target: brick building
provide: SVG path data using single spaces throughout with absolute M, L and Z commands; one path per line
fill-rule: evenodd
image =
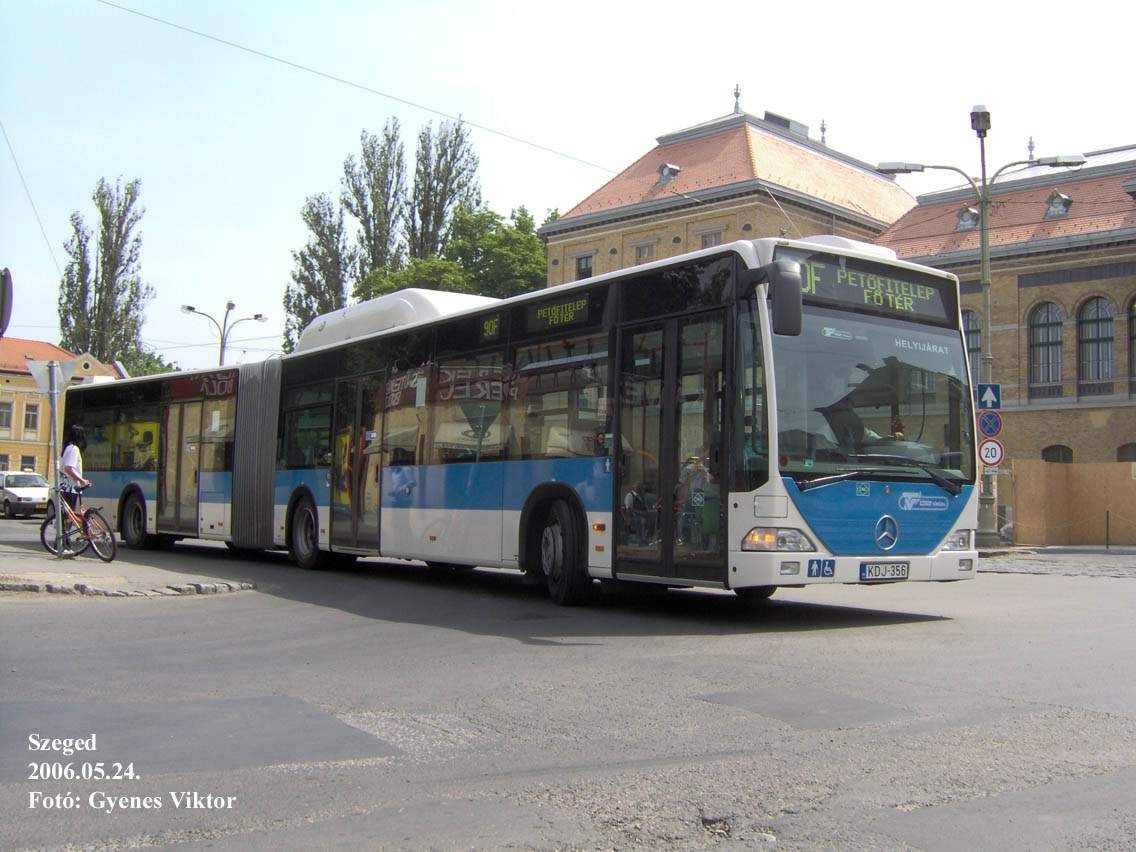
M 1088 153 L 1085 166 L 1074 169 L 1027 167 L 1009 172 L 992 187 L 989 226 L 991 265 L 991 329 L 994 381 L 1001 384 L 1006 459 L 1040 459 L 1065 462 L 1136 461 L 1136 149 L 1136 145 Z M 951 271 L 959 276 L 973 372 L 978 376 L 982 299 L 979 281 L 979 233 L 975 192 L 969 187 L 926 195 L 876 240 L 906 259 Z
M 745 113 L 735 104 L 735 113 L 657 138 L 658 145 L 558 219 L 539 230 L 548 243 L 548 284 L 554 285 L 730 241 L 782 235 L 794 237 L 830 233 L 870 241 L 915 204 L 913 198 L 890 178 L 876 172 L 873 167 L 810 139 L 805 125 L 767 112 L 762 119 Z
M 50 472 L 49 458 L 50 422 L 50 400 L 48 395 L 40 392 L 26 364 L 26 359 L 49 361 L 79 361 L 73 382 L 89 380 L 93 377 L 119 378 L 123 375 L 115 368 L 102 363 L 88 354 L 76 355 L 48 342 L 7 337 L 0 339 L 0 470 L 24 471 L 29 470 L 46 475 Z

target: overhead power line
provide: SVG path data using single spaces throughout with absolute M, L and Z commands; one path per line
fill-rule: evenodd
M 17 172 L 47 248 L 50 256 L 60 278 L 62 278 L 62 271 L 47 235 L 37 208 L 20 166 L 15 152 L 2 121 L 0 119 L 0 132 L 2 132 Z
M 455 115 L 342 77 L 204 32 L 106 0 L 95 0 L 100 4 L 262 58 L 343 85 L 407 105 L 500 137 L 508 140 L 612 174 L 617 173 L 613 169 L 501 130 L 468 120 L 459 115 Z

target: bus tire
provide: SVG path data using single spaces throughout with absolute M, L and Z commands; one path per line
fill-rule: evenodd
M 777 586 L 757 586 L 735 589 L 735 593 L 738 599 L 745 604 L 750 605 L 760 605 L 765 603 L 776 592 Z
M 151 547 L 154 543 L 151 536 L 146 533 L 146 512 L 145 503 L 137 493 L 131 493 L 124 503 L 121 520 L 121 531 L 124 543 L 132 549 L 145 549 Z
M 299 567 L 310 570 L 322 567 L 323 562 L 318 544 L 318 518 L 314 504 L 309 497 L 302 497 L 293 512 L 289 535 L 289 549 L 293 560 Z
M 539 547 L 541 569 L 545 576 L 550 596 L 559 605 L 572 606 L 584 603 L 588 599 L 592 583 L 587 573 L 582 554 L 580 526 L 568 504 L 562 500 L 556 500 L 551 505 L 541 530 Z

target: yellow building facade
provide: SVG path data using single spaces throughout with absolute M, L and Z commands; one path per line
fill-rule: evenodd
M 48 342 L 6 337 L 0 340 L 0 470 L 36 472 L 48 476 L 53 470 L 49 447 L 50 437 L 50 396 L 40 391 L 26 364 L 27 359 L 47 361 L 78 361 L 72 382 L 120 378 L 120 373 L 89 355 L 76 355 Z M 58 420 L 62 423 L 62 410 Z
M 761 118 L 739 112 L 658 138 L 657 146 L 555 221 L 540 228 L 548 248 L 548 282 L 551 286 L 742 239 L 775 236 L 799 237 L 827 233 L 870 242 L 915 203 L 913 199 L 889 177 L 878 174 L 871 166 L 835 151 L 808 136 L 808 127 L 768 112 Z

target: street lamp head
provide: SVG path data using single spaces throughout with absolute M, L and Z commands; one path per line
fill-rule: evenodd
M 923 172 L 926 167 L 922 164 L 917 163 L 895 162 L 881 162 L 877 167 L 877 171 L 884 174 L 905 174 Z
M 234 309 L 235 309 L 236 305 L 235 302 L 231 301 L 227 301 L 226 305 L 226 309 L 230 311 Z
M 180 308 L 181 311 L 186 314 L 195 313 L 196 311 L 195 307 L 190 305 L 182 305 Z
M 259 322 L 267 322 L 268 318 L 265 314 L 261 313 L 256 313 L 258 314 L 254 314 L 253 319 Z
M 1057 168 L 1062 167 L 1077 167 L 1085 165 L 1087 161 L 1083 155 L 1076 154 L 1074 155 L 1060 155 L 1048 157 L 1042 157 L 1035 160 L 1035 164 L 1045 166 Z
M 991 127 L 991 118 L 990 111 L 983 105 L 977 105 L 972 108 L 970 115 L 972 128 L 977 134 L 979 138 L 985 138 L 987 132 Z

